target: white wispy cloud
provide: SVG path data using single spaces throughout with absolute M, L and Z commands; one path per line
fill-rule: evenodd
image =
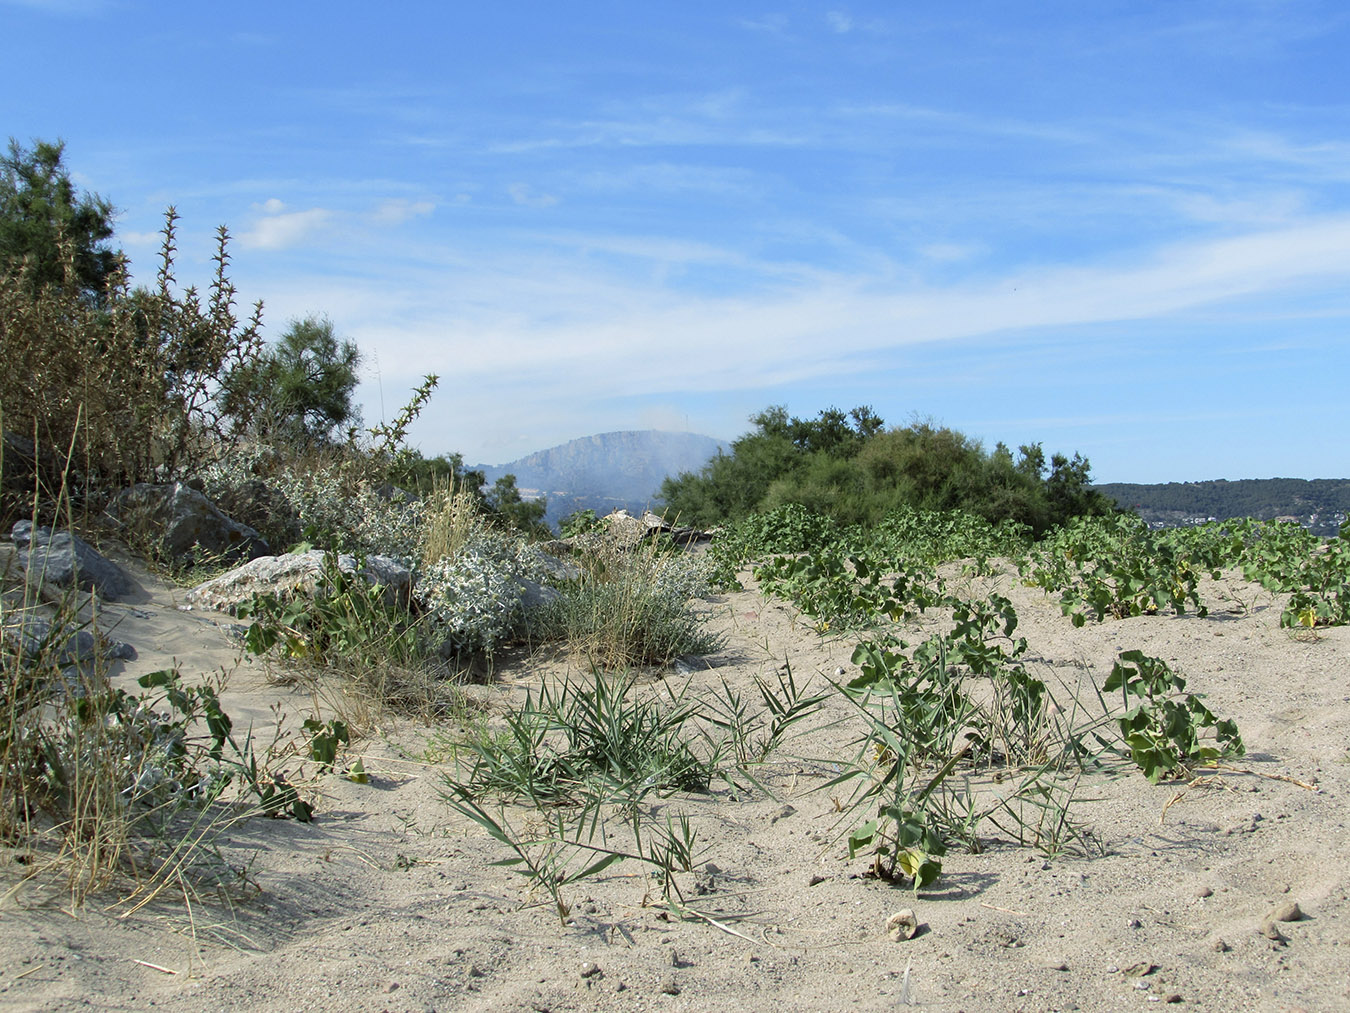
M 751 93 L 739 88 L 713 91 L 647 95 L 606 102 L 591 115 L 522 125 L 517 136 L 498 136 L 484 142 L 482 149 L 488 155 L 513 155 L 587 148 L 633 149 L 651 147 L 696 149 L 715 144 L 750 148 L 779 146 L 796 147 L 823 139 L 812 134 L 818 114 L 795 109 L 769 109 L 756 104 Z
M 282 249 L 298 245 L 312 238 L 324 228 L 333 218 L 333 211 L 322 208 L 290 211 L 282 201 L 273 198 L 253 207 L 258 216 L 250 228 L 237 237 L 241 246 L 262 249 Z
M 414 201 L 401 198 L 395 198 L 383 201 L 370 212 L 369 219 L 378 225 L 399 225 L 415 219 L 429 216 L 435 209 L 434 201 Z
M 967 260 L 979 255 L 985 248 L 979 244 L 970 243 L 938 242 L 920 246 L 917 251 L 921 257 L 935 262 L 952 263 Z
M 780 13 L 769 13 L 756 18 L 738 18 L 735 23 L 740 27 L 751 32 L 777 36 L 784 34 L 787 29 L 789 22 L 786 16 Z
M 162 244 L 163 236 L 160 232 L 151 231 L 119 230 L 116 235 L 116 243 L 133 249 L 146 249 L 157 248 Z
M 579 258 L 601 257 L 620 262 L 634 261 L 640 273 L 652 265 L 668 268 L 711 267 L 735 268 L 748 279 L 761 284 L 782 285 L 784 281 L 809 284 L 823 277 L 834 277 L 833 272 L 825 272 L 815 266 L 794 261 L 769 261 L 752 256 L 734 247 L 708 242 L 667 237 L 579 231 L 550 231 L 525 233 L 518 238 L 533 247 L 546 246 L 555 247 Z
M 573 257 L 467 254 L 453 264 L 431 265 L 397 279 L 314 281 L 270 305 L 284 316 L 322 305 L 360 344 L 378 356 L 387 390 L 411 387 L 423 372 L 439 372 L 453 388 L 453 404 L 436 408 L 431 417 L 462 431 L 501 417 L 507 402 L 513 415 L 556 412 L 563 406 L 624 395 L 676 401 L 680 394 L 769 390 L 804 381 L 867 375 L 896 367 L 908 345 L 976 339 L 1014 347 L 1030 332 L 1131 321 L 1165 321 L 1258 296 L 1350 282 L 1350 216 L 1335 216 L 1229 238 L 1172 245 L 1132 259 L 1092 265 L 1054 265 L 952 286 L 914 283 L 898 291 L 886 279 L 829 276 L 755 296 L 701 297 L 675 291 L 654 279 L 643 282 L 587 269 Z M 677 252 L 716 260 L 715 250 L 692 248 Z M 625 248 L 620 237 L 595 243 Z
M 1306 180 L 1324 182 L 1350 182 L 1350 144 L 1337 138 L 1329 139 L 1324 136 L 1315 140 L 1299 139 L 1272 131 L 1246 129 L 1216 140 L 1217 153 L 1238 163 L 1263 163 L 1267 166 L 1294 173 Z
M 528 184 L 520 182 L 508 184 L 506 189 L 512 200 L 518 205 L 539 208 L 549 207 L 558 203 L 558 197 L 540 191 Z
M 607 166 L 574 175 L 571 180 L 578 186 L 601 192 L 638 191 L 644 194 L 661 193 L 684 195 L 706 195 L 741 199 L 754 196 L 763 186 L 763 175 L 743 166 L 718 166 L 672 162 L 642 163 L 624 166 Z
M 846 34 L 854 28 L 854 19 L 843 11 L 831 10 L 824 16 L 831 30 L 839 34 Z
M 249 227 L 238 236 L 238 242 L 245 248 L 281 250 L 313 242 L 334 226 L 342 223 L 349 230 L 369 225 L 381 230 L 402 225 L 431 215 L 436 208 L 433 201 L 393 197 L 381 199 L 365 209 L 342 210 L 324 207 L 296 209 L 275 197 L 252 205 L 253 219 Z M 366 187 L 354 187 L 358 193 Z

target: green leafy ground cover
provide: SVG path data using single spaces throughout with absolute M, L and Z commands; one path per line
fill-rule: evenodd
M 845 701 L 855 735 L 850 758 L 821 790 L 845 792 L 835 803 L 858 816 L 845 837 L 850 854 L 869 854 L 875 875 L 922 888 L 940 880 L 944 855 L 953 847 L 977 851 L 998 836 L 1052 856 L 1097 846 L 1075 813 L 1084 776 L 1128 765 L 1153 782 L 1186 780 L 1246 752 L 1236 721 L 1215 714 L 1165 660 L 1123 649 L 1109 677 L 1084 700 L 1066 696 L 1032 671 L 1012 600 L 995 591 L 975 592 L 980 576 L 1010 574 L 1053 597 L 1073 626 L 1159 613 L 1207 615 L 1200 579 L 1235 571 L 1290 599 L 1281 624 L 1308 627 L 1341 622 L 1347 574 L 1342 540 L 1317 540 L 1295 525 L 1242 521 L 1155 533 L 1130 516 L 1079 518 L 1035 541 L 1025 527 L 954 512 L 896 511 L 873 527 L 843 525 L 796 505 L 787 505 L 729 527 L 711 546 L 717 574 L 737 574 L 748 566 L 762 594 L 788 603 L 819 636 L 851 638 L 857 675 L 809 698 L 794 686 L 775 695 L 764 685 L 762 709 L 724 685 L 712 698 L 648 702 L 665 716 L 650 755 L 668 754 L 654 745 L 683 735 L 683 766 L 700 770 L 700 780 L 756 785 L 753 766 L 786 746 L 777 732 L 761 739 L 760 749 L 746 750 L 746 734 L 726 732 L 791 716 L 795 724 L 833 695 Z M 490 819 L 493 827 L 520 847 L 565 842 L 585 855 L 633 856 L 597 842 L 597 812 L 610 804 L 632 807 L 632 778 L 622 790 L 590 796 L 587 833 L 553 811 L 554 832 L 524 841 L 511 833 L 505 808 Z M 528 736 L 515 735 L 517 755 L 544 755 L 549 733 L 571 728 L 566 706 L 530 704 Z M 451 781 L 457 804 L 481 805 L 488 793 L 480 775 Z M 587 761 L 607 770 L 623 770 L 622 749 L 603 747 Z M 910 643 L 916 619 L 939 619 L 938 631 Z M 648 776 L 643 790 L 688 791 L 663 777 Z M 971 790 L 981 771 L 1004 786 L 995 793 Z M 550 793 L 526 792 L 539 806 Z

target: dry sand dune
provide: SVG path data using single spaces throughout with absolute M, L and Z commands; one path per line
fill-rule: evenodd
M 1262 593 L 1251 611 L 1229 610 L 1217 585 L 1203 589 L 1214 607 L 1210 617 L 1144 617 L 1074 629 L 1053 602 L 1006 575 L 983 582 L 1012 597 L 1041 677 L 1085 689 L 1084 679 L 1103 680 L 1119 651 L 1138 648 L 1171 661 L 1219 715 L 1237 718 L 1249 753 L 1237 766 L 1189 787 L 1153 784 L 1123 766 L 1084 778 L 1075 809 L 1105 854 L 1047 857 L 991 832 L 982 854 L 948 853 L 940 881 L 919 894 L 866 877 L 866 859 L 849 860 L 844 838 L 864 814 L 839 812 L 826 783 L 858 734 L 837 698 L 761 772 L 773 796 L 716 785 L 708 796 L 675 796 L 657 804 L 690 814 L 703 849 L 697 872 L 680 881 L 692 915 L 682 920 L 660 908 L 658 886 L 629 862 L 569 888 L 574 914 L 567 928 L 522 877 L 493 863 L 505 850 L 441 799 L 441 776 L 455 731 L 395 723 L 359 743 L 370 783 L 323 779 L 313 824 L 255 818 L 223 831 L 216 845 L 259 889 L 227 906 L 200 899 L 190 910 L 166 896 L 126 917 L 110 896 L 69 914 L 60 895 L 24 885 L 0 909 L 0 1007 L 16 1009 L 319 1010 L 871 1010 L 913 1006 L 937 1010 L 1131 1010 L 1171 1003 L 1213 1011 L 1350 1009 L 1350 841 L 1346 832 L 1350 729 L 1350 629 L 1330 629 L 1315 640 L 1297 640 L 1278 627 L 1279 601 Z M 269 683 L 260 664 L 241 661 L 226 617 L 179 611 L 180 592 L 137 570 L 142 592 L 104 614 L 140 653 L 119 679 L 179 662 L 187 674 L 231 670 L 225 701 L 238 726 L 268 727 L 278 704 L 291 722 L 311 712 L 311 696 Z M 849 668 L 852 643 L 816 637 L 788 609 L 747 589 L 712 604 L 727 647 L 696 672 L 664 676 L 698 694 L 727 683 L 753 693 L 753 679 L 789 663 L 799 679 Z M 558 659 L 520 660 L 474 693 L 499 708 L 567 669 Z M 913 907 L 922 927 L 914 939 L 893 943 L 884 931 L 889 914 Z M 1279 925 L 1280 940 L 1261 934 L 1263 917 L 1292 900 L 1307 917 Z

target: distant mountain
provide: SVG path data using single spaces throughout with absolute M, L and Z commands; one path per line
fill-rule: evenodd
M 489 484 L 505 474 L 514 474 L 517 487 L 525 497 L 546 496 L 547 506 L 546 520 L 555 526 L 560 519 L 577 510 L 590 509 L 601 515 L 621 507 L 638 514 L 652 503 L 665 477 L 699 469 L 728 444 L 703 435 L 646 430 L 613 432 L 580 438 L 501 465 L 471 465 L 472 469 L 484 472 Z
M 1134 510 L 1153 527 L 1189 526 L 1211 520 L 1245 517 L 1266 520 L 1284 517 L 1296 520 L 1317 534 L 1334 535 L 1350 513 L 1350 479 L 1307 480 L 1275 478 L 1228 481 L 1224 480 L 1149 485 L 1118 483 L 1101 484 L 1094 487 L 1116 501 L 1121 507 Z

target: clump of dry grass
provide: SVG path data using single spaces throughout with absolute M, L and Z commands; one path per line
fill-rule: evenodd
M 20 882 L 35 877 L 62 884 L 72 907 L 78 907 L 86 897 L 127 879 L 154 879 L 163 867 L 154 857 L 164 839 L 162 831 L 176 813 L 193 801 L 204 784 L 185 784 L 175 778 L 188 769 L 175 754 L 189 746 L 153 707 L 109 687 L 95 600 L 84 603 L 71 594 L 52 607 L 41 597 L 41 581 L 6 576 L 0 615 L 7 632 L 0 653 L 0 837 L 26 871 Z M 81 659 L 75 645 L 76 633 L 94 633 L 95 650 Z
M 561 640 L 596 667 L 607 670 L 621 670 L 637 665 L 662 665 L 681 655 L 703 655 L 719 650 L 723 640 L 706 627 L 706 616 L 691 605 L 692 600 L 708 594 L 708 567 L 699 558 L 649 542 L 628 549 L 605 539 L 595 539 L 581 558 L 582 578 L 560 588 L 558 597 L 530 619 L 530 634 L 537 641 Z
M 450 483 L 439 487 L 430 495 L 424 518 L 422 563 L 424 567 L 432 566 L 443 559 L 455 557 L 484 522 L 478 499 L 470 489 Z
M 106 640 L 101 636 L 98 597 L 77 592 L 55 593 L 43 573 L 21 574 L 10 568 L 0 575 L 0 794 L 0 842 L 22 871 L 5 896 L 36 880 L 44 890 L 60 889 L 73 910 L 94 894 L 116 889 L 129 906 L 139 907 L 170 890 L 190 908 L 202 889 L 232 893 L 248 884 L 243 872 L 223 861 L 210 842 L 231 823 L 254 814 L 308 816 L 308 807 L 272 765 L 289 747 L 256 750 L 251 736 L 239 745 L 218 699 L 226 672 L 189 686 L 174 668 L 141 676 L 139 696 L 112 684 Z M 74 529 L 72 498 L 64 484 L 55 489 L 58 518 Z M 39 512 L 35 493 L 30 516 Z

